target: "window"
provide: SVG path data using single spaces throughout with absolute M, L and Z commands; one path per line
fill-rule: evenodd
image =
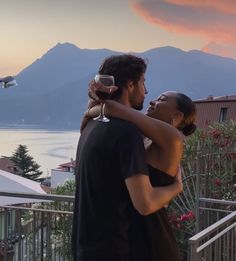
M 219 120 L 219 122 L 223 122 L 226 121 L 227 114 L 228 108 L 226 107 L 222 107 L 220 111 Z

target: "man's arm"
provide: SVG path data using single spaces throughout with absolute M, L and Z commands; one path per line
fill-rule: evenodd
M 160 187 L 152 187 L 148 176 L 141 174 L 135 175 L 130 177 L 125 180 L 132 202 L 137 211 L 142 215 L 148 215 L 160 209 L 165 205 L 169 203 L 170 200 L 181 192 L 183 188 L 180 169 L 174 182 L 174 183 L 168 186 Z

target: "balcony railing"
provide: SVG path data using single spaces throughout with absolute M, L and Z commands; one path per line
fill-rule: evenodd
M 41 260 L 49 261 L 72 260 L 71 251 L 71 231 L 74 197 L 70 196 L 17 193 L 0 192 L 0 196 L 6 196 L 26 198 L 33 198 L 37 200 L 42 200 L 42 202 L 18 206 L 0 206 L 0 261 L 33 261 Z M 196 235 L 190 238 L 190 242 L 189 261 L 236 261 L 236 211 L 233 210 L 236 206 L 236 202 L 200 198 L 200 213 L 204 216 L 209 218 L 201 220 L 220 220 L 206 228 Z M 201 226 L 209 225 L 209 223 L 201 224 Z
M 71 228 L 72 222 L 74 197 L 68 196 L 50 195 L 30 194 L 16 193 L 0 192 L 0 196 L 7 196 L 25 198 L 32 198 L 43 201 L 32 204 L 27 203 L 27 206 L 0 206 L 0 260 L 9 261 L 31 261 L 44 260 L 49 261 L 72 260 L 71 253 Z
M 204 198 L 199 198 L 200 206 L 199 210 L 200 216 L 200 227 L 205 229 L 189 239 L 189 245 L 190 249 L 189 254 L 189 261 L 236 261 L 236 212 L 235 210 L 236 206 L 236 202 L 232 201 L 223 200 L 219 200 Z

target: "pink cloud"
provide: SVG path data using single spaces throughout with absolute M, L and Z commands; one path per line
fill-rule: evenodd
M 230 57 L 236 59 L 236 49 L 234 45 L 223 45 L 217 44 L 213 42 L 210 42 L 201 49 L 202 51 L 213 54 L 225 57 Z
M 203 8 L 208 7 L 212 9 L 220 10 L 220 11 L 228 13 L 236 14 L 236 1 L 234 0 L 166 0 L 166 2 L 167 2 L 178 5 L 184 5 L 197 7 L 199 6 Z
M 236 0 L 167 0 L 130 0 L 130 4 L 135 12 L 148 22 L 154 24 L 172 32 L 188 35 L 193 35 L 203 37 L 210 41 L 222 43 L 236 43 Z

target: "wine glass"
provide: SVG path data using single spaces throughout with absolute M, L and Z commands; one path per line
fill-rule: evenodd
M 110 97 L 110 93 L 99 91 L 97 89 L 96 94 L 101 100 L 101 111 L 99 116 L 93 119 L 96 120 L 104 122 L 108 122 L 110 121 L 104 114 L 104 109 L 105 109 L 104 105 L 104 101 Z M 112 75 L 99 75 L 99 74 L 95 76 L 95 81 L 96 83 L 100 83 L 105 87 L 109 87 L 114 86 L 115 83 L 114 78 Z

